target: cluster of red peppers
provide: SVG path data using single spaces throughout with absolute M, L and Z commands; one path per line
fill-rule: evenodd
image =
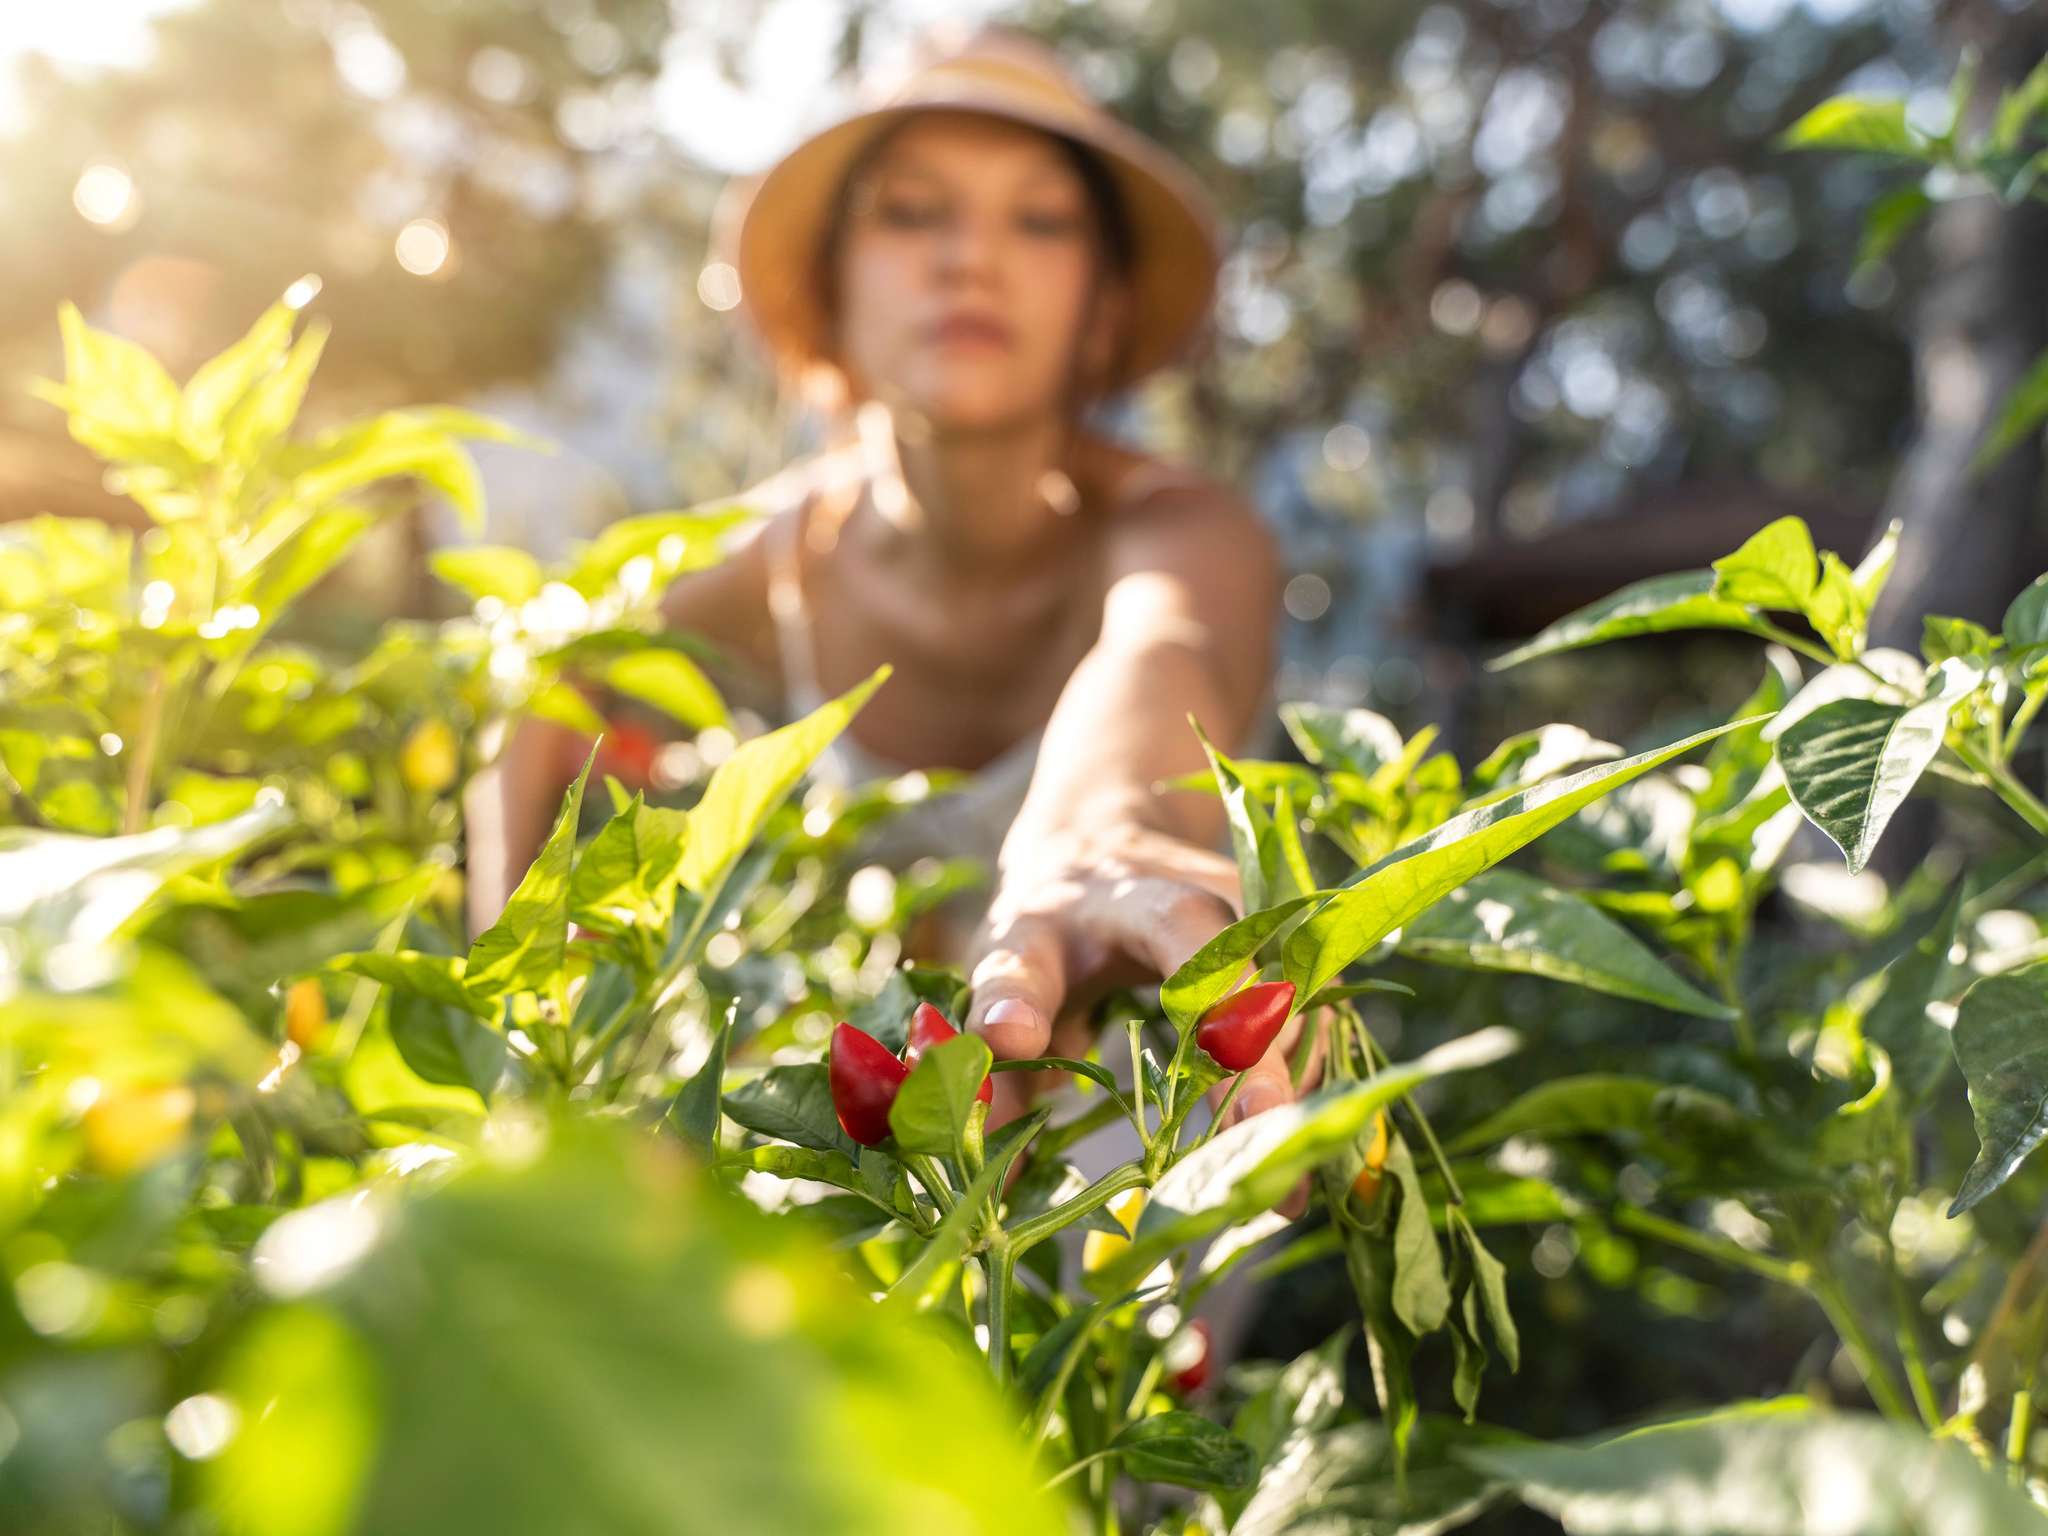
M 960 1032 L 930 1003 L 920 1003 L 913 1014 L 904 1051 L 899 1057 L 871 1035 L 843 1021 L 835 1028 L 829 1052 L 829 1084 L 837 1119 L 847 1135 L 861 1146 L 877 1146 L 891 1135 L 889 1111 L 903 1083 L 926 1051 L 954 1037 Z M 992 1101 L 992 1081 L 985 1076 L 976 1095 L 983 1105 Z
M 846 1134 L 861 1146 L 878 1146 L 890 1136 L 889 1111 L 902 1084 L 927 1050 L 956 1036 L 958 1031 L 932 1004 L 920 1002 L 912 1018 L 904 1051 L 899 1056 L 866 1032 L 842 1021 L 834 1031 L 829 1052 L 829 1082 L 835 1113 Z M 1228 1072 L 1242 1072 L 1266 1054 L 1291 1014 L 1296 989 L 1291 982 L 1280 981 L 1249 986 L 1218 1003 L 1203 1016 L 1196 1029 L 1196 1044 Z M 983 1105 L 992 1102 L 992 1082 L 985 1076 L 977 1094 Z

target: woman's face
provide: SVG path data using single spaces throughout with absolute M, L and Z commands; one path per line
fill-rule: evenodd
M 1097 300 L 1100 236 L 1083 179 L 1054 140 L 1026 127 L 967 113 L 925 113 L 911 118 L 890 137 L 850 190 L 849 214 L 838 255 L 838 347 L 856 394 L 921 414 L 936 430 L 971 431 L 1011 427 L 1064 409 L 1077 365 L 1084 376 L 1108 366 L 1112 341 L 1104 303 Z

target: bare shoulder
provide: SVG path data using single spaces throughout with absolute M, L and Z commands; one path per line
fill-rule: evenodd
M 1276 560 L 1270 531 L 1250 501 L 1228 485 L 1187 466 L 1112 445 L 1105 445 L 1105 493 L 1112 547 L 1124 564 L 1134 557 L 1153 560 L 1195 558 L 1239 563 L 1243 575 L 1255 581 L 1268 578 Z

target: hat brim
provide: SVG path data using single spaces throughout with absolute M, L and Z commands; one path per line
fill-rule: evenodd
M 1107 386 L 1113 392 L 1182 357 L 1200 331 L 1213 299 L 1221 246 L 1218 224 L 1205 197 L 1173 158 L 1106 116 L 1074 117 L 964 94 L 955 100 L 939 95 L 861 113 L 806 139 L 750 186 L 735 186 L 735 204 L 721 214 L 739 281 L 742 308 L 777 357 L 799 366 L 830 358 L 831 339 L 821 272 L 826 227 L 845 179 L 865 151 L 882 135 L 909 116 L 932 111 L 966 112 L 1017 123 L 1078 142 L 1100 158 L 1123 201 L 1131 236 L 1130 323 L 1123 355 Z

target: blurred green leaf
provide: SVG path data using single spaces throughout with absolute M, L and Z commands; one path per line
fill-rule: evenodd
M 652 706 L 692 730 L 728 724 L 729 716 L 718 690 L 693 660 L 678 650 L 648 648 L 618 656 L 604 668 L 604 681 L 613 689 Z
M 488 1102 L 502 1073 L 507 1055 L 507 1040 L 469 1010 L 414 991 L 393 988 L 388 997 L 388 1026 L 391 1038 L 408 1066 L 426 1082 L 470 1088 Z
M 2048 1134 L 2048 961 L 1981 978 L 1962 996 L 1952 1034 L 1955 1056 L 1967 1083 L 1980 1149 L 1949 1210 L 1950 1217 L 1962 1214 L 2002 1186 Z
M 508 992 L 545 989 L 559 978 L 566 950 L 573 851 L 583 792 L 595 753 L 594 749 L 565 795 L 552 832 L 495 923 L 472 943 L 464 976 L 465 986 L 482 997 L 494 997 Z
M 1202 1488 L 1237 1488 L 1251 1483 L 1257 1467 L 1250 1447 L 1226 1430 L 1201 1416 L 1181 1410 L 1171 1410 L 1135 1421 L 1119 1432 L 1111 1442 L 1129 1476 L 1141 1481 Z
M 538 560 L 524 549 L 499 545 L 475 545 L 434 550 L 429 559 L 430 568 L 439 579 L 460 589 L 474 602 L 487 598 L 495 599 L 510 607 L 518 607 L 538 594 L 545 580 Z
M 1781 135 L 1778 144 L 1789 149 L 1830 149 L 1874 152 L 1925 160 L 1929 143 L 1908 125 L 1906 104 L 1903 100 L 1836 96 L 1811 109 Z

